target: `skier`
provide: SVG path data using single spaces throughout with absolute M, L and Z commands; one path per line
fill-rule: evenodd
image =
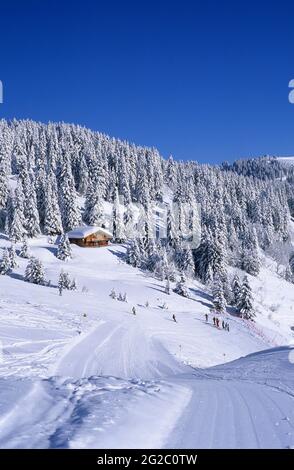
M 216 325 L 218 329 L 219 327 L 219 320 L 220 319 L 216 318 Z
M 226 329 L 229 333 L 230 330 L 229 325 L 229 323 L 226 323 Z
M 176 322 L 177 322 L 175 314 L 173 314 L 172 317 L 173 321 Z
M 134 305 L 132 308 L 132 314 L 135 315 L 136 315 L 136 309 Z
M 226 325 L 223 319 L 222 324 L 222 329 L 226 329 Z
M 62 290 L 63 292 L 62 286 L 59 286 L 59 296 L 62 296 Z
M 208 315 L 209 314 L 205 313 L 205 321 L 208 322 Z
M 216 319 L 217 318 L 213 317 L 213 321 L 214 327 L 216 324 Z

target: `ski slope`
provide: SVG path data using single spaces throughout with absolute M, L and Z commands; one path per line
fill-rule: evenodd
M 54 378 L 30 383 L 28 379 L 2 379 L 0 397 L 2 405 L 0 412 L 0 448 L 202 448 L 294 448 L 294 384 L 293 375 L 294 349 L 284 348 L 271 350 L 270 358 L 266 351 L 254 355 L 254 378 L 241 372 L 252 369 L 252 358 L 248 356 L 233 363 L 214 368 L 191 371 L 152 381 L 126 380 L 110 377 L 93 377 L 76 380 Z
M 123 246 L 87 250 L 73 246 L 73 259 L 65 263 L 55 257 L 56 247 L 48 244 L 45 236 L 33 241 L 30 251 L 43 261 L 51 287 L 26 284 L 22 279 L 27 261 L 18 258 L 19 265 L 10 276 L 0 276 L 0 338 L 2 346 L 0 369 L 0 447 L 27 448 L 86 448 L 148 447 L 211 448 L 250 447 L 255 448 L 290 447 L 294 445 L 294 419 L 293 351 L 288 348 L 267 349 L 291 341 L 293 333 L 288 327 L 289 315 L 280 318 L 282 327 L 260 315 L 255 326 L 229 314 L 224 315 L 230 326 L 230 333 L 213 327 L 210 317 L 208 325 L 203 316 L 211 307 L 211 298 L 202 285 L 194 281 L 189 284 L 189 299 L 164 293 L 164 283 L 122 262 Z M 77 278 L 78 292 L 66 292 L 60 297 L 56 286 L 59 273 L 62 268 Z M 128 303 L 109 298 L 110 289 L 127 294 Z M 0 248 L 10 245 L 3 235 L 0 241 Z M 131 313 L 133 305 L 137 312 L 136 316 Z M 172 321 L 172 314 L 176 315 L 177 323 Z

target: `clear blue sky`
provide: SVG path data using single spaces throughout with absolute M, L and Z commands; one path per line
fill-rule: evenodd
M 0 1 L 0 78 L 4 87 L 4 104 L 0 104 L 0 118 L 29 118 L 46 122 L 50 120 L 78 123 L 139 144 L 156 146 L 165 157 L 172 153 L 177 159 L 195 159 L 202 162 L 214 162 L 269 153 L 274 154 L 294 155 L 294 105 L 288 102 L 288 83 L 294 76 L 294 2 L 278 2 L 174 1 L 148 0 L 136 1 L 86 0 L 75 2 L 48 0 Z

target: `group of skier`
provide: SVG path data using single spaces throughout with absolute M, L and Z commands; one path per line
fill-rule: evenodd
M 220 326 L 225 330 L 229 332 L 230 330 L 229 323 L 222 320 L 222 322 L 221 323 L 219 317 L 213 316 L 213 324 L 218 328 L 220 328 Z M 209 320 L 209 317 L 207 313 L 205 315 L 205 320 L 207 324 Z

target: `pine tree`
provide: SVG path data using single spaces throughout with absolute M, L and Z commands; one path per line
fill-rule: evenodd
M 287 282 L 294 283 L 294 280 L 293 271 L 290 266 L 291 265 L 288 265 L 285 270 L 284 273 L 284 277 Z
M 17 257 L 15 249 L 15 245 L 12 244 L 8 250 L 9 255 L 10 259 L 10 264 L 11 268 L 14 268 L 18 266 L 17 259 Z
M 144 164 L 140 164 L 138 168 L 137 178 L 136 191 L 136 199 L 138 203 L 142 205 L 145 210 L 146 210 L 150 202 L 150 197 L 148 185 L 148 180 L 146 172 L 146 169 Z
M 177 267 L 178 265 L 179 270 L 184 271 L 188 276 L 192 276 L 192 275 L 194 271 L 194 262 L 192 252 L 189 246 L 184 247 L 182 246 L 184 245 L 180 244 L 175 246 L 175 256 Z
M 253 302 L 252 293 L 247 276 L 244 276 L 243 280 L 239 297 L 238 305 L 238 309 L 242 317 L 249 320 L 254 320 L 252 319 L 256 316 L 255 315 L 253 307 Z
M 39 259 L 35 258 L 31 258 L 28 263 L 25 273 L 25 281 L 36 284 L 43 285 L 46 283 L 45 276 L 44 268 L 42 263 Z
M 22 184 L 19 179 L 15 193 L 14 197 L 10 197 L 9 202 L 7 209 L 7 225 L 6 230 L 8 233 L 10 240 L 14 242 L 22 241 L 26 232 L 24 225 L 24 196 L 22 186 Z
M 227 304 L 231 304 L 233 300 L 233 295 L 230 283 L 229 284 L 228 274 L 226 268 L 223 269 L 223 270 L 218 273 L 220 277 L 220 279 L 222 283 L 224 296 Z
M 11 269 L 11 262 L 9 252 L 7 248 L 6 248 L 3 253 L 3 256 L 0 262 L 0 274 L 3 275 L 8 273 Z
M 90 225 L 101 225 L 103 221 L 103 210 L 102 201 L 101 188 L 98 184 L 97 186 L 89 186 L 86 194 L 84 220 Z
M 112 230 L 113 238 L 114 242 L 119 243 L 123 243 L 125 240 L 123 226 L 122 217 L 120 208 L 120 204 L 118 190 L 116 187 L 112 215 Z
M 140 248 L 137 240 L 135 239 L 130 242 L 130 243 L 127 248 L 126 256 L 126 260 L 128 264 L 132 265 L 134 267 L 140 267 L 142 263 L 142 257 Z
M 8 179 L 7 166 L 1 158 L 1 146 L 2 144 L 0 140 L 0 210 L 4 208 L 5 208 L 9 192 L 8 185 Z
M 252 248 L 251 249 L 243 248 L 241 256 L 241 269 L 254 276 L 258 275 L 260 271 L 260 261 L 259 257 L 258 252 L 256 249 Z
M 240 280 L 238 275 L 236 274 L 235 274 L 232 281 L 231 286 L 233 297 L 233 303 L 236 307 L 238 305 L 241 288 Z
M 68 231 L 80 225 L 81 220 L 81 214 L 80 209 L 78 205 L 76 191 L 74 181 L 72 174 L 69 160 L 67 159 L 64 163 L 61 169 L 60 182 L 60 190 L 59 197 L 61 210 L 62 222 L 64 231 Z
M 178 281 L 174 290 L 174 292 L 184 297 L 188 297 L 188 293 L 186 285 L 186 279 L 184 273 L 181 273 L 180 280 Z
M 62 270 L 61 271 L 59 277 L 58 284 L 58 288 L 61 290 L 70 290 L 71 288 L 72 282 L 69 273 Z
M 20 257 L 22 258 L 29 259 L 31 257 L 30 254 L 28 244 L 27 238 L 24 238 L 19 254 Z
M 30 179 L 28 176 L 25 189 L 25 197 L 26 203 L 24 207 L 24 228 L 25 226 L 27 236 L 31 238 L 35 237 L 40 234 L 40 224 L 39 215 L 37 207 L 37 201 L 36 194 L 34 186 L 34 178 L 32 175 Z
M 211 281 L 211 276 L 225 271 L 226 267 L 225 251 L 223 245 L 221 241 L 212 239 L 211 234 L 204 233 L 202 236 L 202 240 L 200 245 L 195 252 L 194 259 L 195 265 L 195 269 L 196 273 L 200 278 L 203 282 Z
M 159 279 L 163 281 L 168 278 L 171 280 L 172 276 L 169 272 L 172 266 L 168 263 L 167 255 L 166 251 L 163 247 L 159 246 L 157 246 L 156 250 L 153 256 L 153 271 Z
M 212 293 L 213 295 L 213 303 L 214 307 L 217 312 L 222 313 L 225 311 L 226 307 L 226 301 L 224 293 L 223 284 L 220 275 L 216 274 L 214 278 L 213 285 Z
M 57 187 L 55 175 L 51 174 L 48 179 L 46 187 L 47 195 L 44 205 L 44 233 L 47 235 L 57 235 L 61 234 L 63 230 L 60 210 L 58 202 Z
M 61 235 L 61 236 L 57 251 L 57 258 L 63 261 L 65 261 L 71 258 L 72 258 L 72 252 L 69 240 L 67 235 L 65 234 Z
M 174 249 L 178 242 L 178 235 L 176 231 L 175 223 L 173 214 L 173 210 L 170 206 L 167 211 L 167 223 L 166 228 L 167 244 L 172 247 L 173 247 Z
M 11 223 L 9 227 L 9 237 L 11 241 L 16 242 L 22 241 L 26 233 L 26 231 L 23 225 L 23 218 L 21 214 L 20 213 L 20 209 L 16 207 L 15 206 L 13 213 Z
M 134 214 L 132 208 L 130 204 L 128 204 L 124 212 L 123 217 L 123 222 L 125 230 L 126 238 L 129 238 L 133 236 L 134 232 Z

